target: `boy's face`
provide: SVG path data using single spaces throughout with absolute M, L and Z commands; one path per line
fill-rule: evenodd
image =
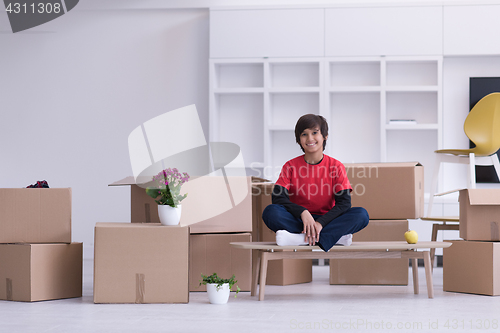
M 318 151 L 323 151 L 323 142 L 328 138 L 324 138 L 318 126 L 310 129 L 306 129 L 301 133 L 300 138 L 300 143 L 302 147 L 306 153 L 314 153 Z

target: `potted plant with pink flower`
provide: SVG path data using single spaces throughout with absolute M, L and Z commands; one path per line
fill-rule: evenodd
M 175 168 L 169 168 L 159 172 L 159 173 L 152 178 L 152 185 L 146 188 L 146 193 L 153 198 L 154 198 L 158 205 L 158 211 L 160 222 L 164 225 L 175 225 L 179 224 L 181 213 L 181 201 L 186 198 L 187 194 L 180 195 L 182 185 L 188 181 L 190 177 L 186 172 L 182 173 Z

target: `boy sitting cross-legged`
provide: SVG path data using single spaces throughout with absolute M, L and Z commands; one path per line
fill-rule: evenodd
M 344 165 L 337 160 L 323 153 L 328 136 L 328 125 L 325 119 L 318 115 L 308 114 L 299 118 L 295 127 L 296 141 L 300 146 L 304 154 L 286 162 L 282 168 L 279 178 L 275 184 L 272 195 L 272 204 L 265 208 L 262 217 L 266 225 L 276 233 L 276 240 L 278 245 L 317 245 L 326 252 L 336 244 L 348 246 L 352 241 L 352 234 L 361 230 L 368 225 L 369 217 L 367 211 L 361 207 L 351 207 L 351 201 L 350 192 L 352 188 L 348 179 Z

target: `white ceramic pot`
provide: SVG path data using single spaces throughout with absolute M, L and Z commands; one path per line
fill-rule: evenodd
M 230 292 L 229 284 L 225 282 L 221 287 L 217 289 L 217 284 L 206 284 L 209 301 L 212 304 L 225 304 L 227 303 L 229 298 Z
M 168 205 L 158 205 L 158 213 L 160 221 L 161 224 L 164 225 L 169 226 L 178 225 L 180 221 L 181 213 L 181 205 L 179 204 L 176 208 L 172 207 Z

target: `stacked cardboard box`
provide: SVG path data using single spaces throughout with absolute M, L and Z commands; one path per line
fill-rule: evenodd
M 71 243 L 71 188 L 30 188 L 28 189 L 0 189 L 0 299 L 18 301 L 37 301 L 77 297 L 82 297 L 82 256 L 83 250 L 82 243 Z
M 464 240 L 452 241 L 453 245 L 443 251 L 443 291 L 458 292 L 491 295 L 500 295 L 500 235 L 499 231 L 500 223 L 500 189 L 462 189 L 459 194 L 460 217 L 459 222 L 460 237 Z
M 282 259 L 269 261 L 268 266 L 268 272 L 266 282 L 269 285 L 286 285 L 310 282 L 312 281 L 312 259 Z M 272 202 L 271 193 L 275 183 L 265 182 L 254 182 L 252 189 L 253 198 L 252 203 L 252 209 L 253 227 L 252 238 L 256 241 L 276 241 L 275 233 L 266 226 L 262 219 L 262 211 Z M 257 254 L 255 254 L 252 259 L 257 261 Z
M 215 272 L 223 278 L 228 278 L 235 274 L 238 287 L 243 291 L 250 291 L 251 287 L 252 267 L 252 254 L 250 250 L 241 250 L 230 247 L 232 241 L 252 241 L 252 194 L 250 190 L 251 177 L 226 177 L 208 176 L 196 178 L 184 184 L 182 188 L 183 193 L 189 194 L 182 202 L 182 213 L 179 227 L 185 228 L 188 232 L 187 249 L 182 255 L 186 255 L 190 277 L 185 279 L 188 287 L 185 291 L 186 298 L 189 291 L 206 291 L 205 286 L 199 284 L 202 275 L 209 275 Z M 154 225 L 159 222 L 157 205 L 153 198 L 149 197 L 141 184 L 136 184 L 131 176 L 109 185 L 113 186 L 130 186 L 131 192 L 131 224 L 140 224 L 145 227 Z M 95 275 L 96 283 L 103 277 Z M 96 245 L 98 243 L 96 227 Z M 180 298 L 176 302 L 183 302 Z
M 208 275 L 215 273 L 224 278 L 229 278 L 234 274 L 236 278 L 238 287 L 243 291 L 251 291 L 252 255 L 251 251 L 238 249 L 230 246 L 230 242 L 248 242 L 252 239 L 250 233 L 237 233 L 233 234 L 214 233 L 210 234 L 190 234 L 190 246 L 189 261 L 190 265 L 189 278 L 189 291 L 206 291 L 206 286 L 202 285 L 200 287 L 201 274 Z
M 346 259 L 338 260 L 330 260 L 330 284 L 375 285 L 408 285 L 408 259 L 403 258 L 401 259 L 380 259 L 376 260 L 370 259 L 356 259 L 350 260 Z M 368 227 L 353 235 L 353 241 L 404 241 L 404 234 L 408 229 L 408 220 L 370 220 Z
M 94 303 L 185 303 L 189 302 L 188 278 L 189 227 L 177 226 L 163 226 L 158 223 L 97 223 L 95 229 L 94 256 Z
M 380 163 L 358 164 L 345 164 L 347 174 L 353 189 L 351 195 L 353 207 L 364 207 L 368 211 L 370 218 L 369 225 L 363 230 L 353 235 L 353 241 L 404 241 L 404 232 L 408 230 L 408 220 L 423 217 L 424 187 L 424 173 L 423 166 L 415 161 L 407 163 Z M 397 260 L 391 259 L 384 260 L 362 259 L 342 259 L 340 260 L 330 260 L 330 284 L 361 284 L 384 285 L 408 285 L 408 259 L 402 259 Z
M 388 220 L 415 219 L 423 216 L 424 202 L 424 168 L 420 163 L 414 162 L 406 162 L 402 163 L 377 163 L 355 164 L 345 164 L 348 178 L 350 181 L 353 189 L 352 194 L 352 206 L 364 207 L 369 213 L 370 219 L 375 220 Z

